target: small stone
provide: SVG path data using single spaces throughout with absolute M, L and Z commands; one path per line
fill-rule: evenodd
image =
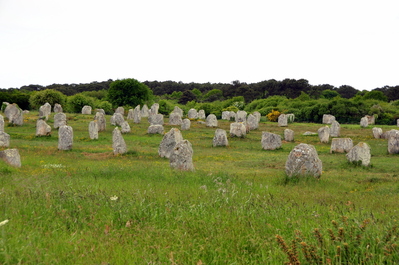
M 288 122 L 287 117 L 285 114 L 280 114 L 278 118 L 278 126 L 283 127 L 284 127 L 288 126 Z
M 181 126 L 181 130 L 189 130 L 191 125 L 191 121 L 190 120 L 186 118 L 187 119 L 183 119 L 182 122 Z
M 203 110 L 199 110 L 198 113 L 198 119 L 205 120 L 206 118 L 205 111 Z
M 294 141 L 294 131 L 290 129 L 285 129 L 284 132 L 284 140 L 288 142 L 290 142 Z
M 164 129 L 163 125 L 150 125 L 148 128 L 147 133 L 150 134 L 162 134 L 164 133 Z
M 131 129 L 129 123 L 126 121 L 124 121 L 121 125 L 121 133 L 130 133 L 131 131 Z

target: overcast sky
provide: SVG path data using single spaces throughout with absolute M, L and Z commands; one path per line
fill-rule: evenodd
M 0 0 L 0 88 L 19 87 L 30 84 L 49 85 L 55 83 L 86 83 L 111 79 L 135 78 L 140 81 L 167 81 L 229 83 L 235 80 L 251 83 L 272 79 L 281 80 L 286 78 L 307 79 L 311 85 L 330 84 L 334 86 L 349 85 L 359 90 L 369 90 L 387 85 L 392 86 L 399 85 L 399 0 L 331 0 L 240 0 L 129 0 Z

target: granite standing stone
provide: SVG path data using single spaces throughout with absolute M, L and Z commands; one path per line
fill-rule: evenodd
M 53 126 L 55 129 L 59 128 L 59 127 L 67 124 L 67 121 L 66 114 L 62 113 L 63 112 L 59 112 L 54 115 L 54 121 Z
M 39 111 L 39 118 L 45 118 L 43 119 L 48 120 L 49 116 L 51 113 L 51 106 L 50 104 L 46 102 L 44 105 L 40 106 Z
M 198 114 L 196 109 L 190 109 L 188 112 L 188 119 L 198 119 Z
M 173 113 L 177 113 L 181 116 L 179 117 L 183 117 L 183 111 L 180 107 L 176 106 L 175 106 L 173 111 L 171 112 Z
M 4 132 L 4 118 L 0 113 L 0 133 L 3 132 Z
M 330 132 L 330 136 L 333 137 L 340 137 L 340 125 L 335 119 L 331 124 Z
M 115 112 L 111 118 L 110 121 L 111 125 L 116 126 L 121 126 L 125 121 L 123 115 L 118 112 Z
M 8 118 L 10 124 L 21 126 L 23 125 L 23 114 L 22 110 L 18 107 L 18 105 L 14 103 L 15 104 L 8 104 L 4 111 L 6 118 Z
M 285 129 L 284 132 L 284 140 L 288 142 L 290 142 L 294 141 L 294 131 L 290 129 Z
M 230 120 L 230 111 L 223 111 L 222 114 L 222 120 Z
M 154 114 L 150 116 L 149 120 L 151 125 L 164 125 L 164 118 L 163 114 Z
M 244 138 L 246 135 L 246 127 L 244 123 L 240 122 L 235 122 L 230 124 L 230 136 L 233 137 L 240 137 Z
M 152 115 L 154 115 L 158 114 L 159 108 L 159 104 L 157 103 L 155 103 L 151 106 L 151 110 L 150 108 L 149 113 L 150 117 Z
M 149 115 L 149 110 L 147 105 L 145 104 L 144 104 L 141 110 L 141 117 L 148 117 Z
M 220 146 L 228 146 L 228 140 L 226 131 L 222 129 L 216 129 L 215 134 L 213 140 L 213 147 Z
M 318 133 L 319 139 L 321 143 L 327 143 L 329 142 L 330 132 L 330 128 L 327 126 L 323 126 L 325 127 L 322 127 L 318 129 Z
M 36 136 L 47 136 L 51 135 L 51 126 L 48 125 L 44 120 L 40 119 L 38 119 L 36 125 Z
M 335 116 L 328 114 L 324 114 L 322 119 L 322 123 L 325 124 L 330 124 L 334 121 L 336 120 Z
M 349 152 L 349 150 L 353 148 L 353 142 L 351 138 L 333 138 L 331 144 L 330 153 L 336 152 L 334 153 L 340 153 Z
M 213 114 L 209 114 L 206 119 L 206 126 L 209 127 L 216 127 L 218 126 L 218 122 L 217 117 Z
M 187 119 L 183 119 L 182 122 L 181 126 L 181 130 L 189 130 L 191 125 L 191 121 L 190 120 L 186 118 Z
M 127 152 L 127 147 L 121 132 L 118 127 L 117 127 L 113 130 L 112 137 L 113 145 L 112 143 L 113 151 L 114 155 L 123 154 Z
M 278 118 L 278 126 L 283 127 L 284 127 L 288 126 L 288 122 L 287 117 L 285 114 L 280 114 Z
M 92 121 L 90 121 L 88 131 L 89 129 L 89 135 L 90 139 L 95 140 L 93 139 L 98 139 L 98 134 L 99 130 L 98 121 L 96 120 Z
M 116 113 L 120 113 L 123 117 L 125 113 L 124 107 L 118 106 L 120 107 L 117 107 L 114 113 L 115 114 Z
M 2 159 L 8 164 L 14 167 L 21 167 L 21 162 L 20 155 L 18 149 L 7 149 L 3 151 L 0 151 L 0 158 Z
M 256 118 L 258 123 L 259 123 L 261 119 L 261 115 L 258 111 L 254 111 L 256 112 L 253 112 L 253 114 Z
M 373 128 L 372 129 L 373 136 L 375 139 L 379 139 L 382 138 L 383 132 L 381 128 L 375 127 Z
M 126 121 L 124 121 L 121 125 L 121 133 L 130 133 L 131 131 L 131 129 L 129 123 Z
M 177 112 L 172 112 L 169 117 L 169 125 L 181 125 L 182 123 L 182 119 L 181 115 Z
M 147 133 L 150 134 L 162 134 L 164 133 L 164 129 L 163 125 L 150 125 L 148 128 Z
M 256 116 L 252 114 L 249 114 L 247 118 L 247 122 L 246 123 L 248 127 L 249 131 L 258 129 L 259 125 L 259 124 L 258 120 Z
M 170 158 L 171 155 L 177 143 L 183 140 L 183 137 L 179 129 L 176 128 L 172 128 L 169 132 L 165 134 L 160 144 L 158 151 L 159 156 L 161 157 Z
M 106 122 L 105 115 L 101 112 L 97 112 L 94 117 L 94 120 L 96 120 L 98 124 L 98 132 L 101 132 L 106 130 Z
M 245 111 L 239 110 L 236 115 L 236 122 L 245 122 L 247 118 L 247 112 Z
M 184 171 L 194 171 L 194 166 L 192 160 L 193 155 L 193 151 L 191 143 L 187 140 L 183 140 L 178 143 L 175 146 L 169 160 L 170 160 L 170 165 L 172 168 Z
M 133 111 L 133 121 L 136 125 L 137 124 L 141 123 L 142 114 L 141 114 L 142 112 L 140 110 L 140 106 L 138 105 Z
M 54 107 L 53 108 L 54 113 L 61 113 L 63 112 L 63 108 L 62 107 L 59 103 L 55 103 Z
M 346 155 L 347 158 L 349 162 L 353 163 L 360 162 L 364 166 L 368 166 L 370 165 L 371 155 L 371 151 L 370 147 L 367 143 L 361 142 L 360 142 L 350 150 Z
M 92 111 L 92 107 L 87 105 L 83 106 L 81 113 L 84 115 L 91 115 Z
M 206 119 L 206 115 L 204 110 L 199 110 L 198 113 L 198 119 L 205 120 Z
M 262 132 L 262 137 L 261 141 L 262 149 L 267 150 L 273 150 L 281 148 L 282 145 L 281 136 L 273 133 L 267 132 Z
M 316 178 L 320 177 L 322 173 L 322 162 L 319 158 L 316 149 L 311 145 L 301 143 L 295 147 L 290 153 L 286 162 L 285 167 L 285 171 L 288 177 L 301 176 L 312 176 Z
M 369 123 L 368 122 L 368 118 L 366 117 L 362 117 L 360 121 L 360 126 L 364 128 L 367 127 L 368 127 Z
M 390 130 L 392 131 L 389 136 L 388 141 L 388 153 L 391 154 L 398 154 L 399 152 L 399 131 L 395 130 Z
M 0 147 L 9 147 L 10 143 L 10 135 L 5 132 L 0 132 Z
M 58 149 L 61 150 L 70 150 L 72 149 L 73 141 L 73 129 L 72 127 L 67 125 L 64 125 L 59 127 L 58 134 L 59 138 L 58 143 Z
M 127 118 L 125 119 L 129 120 L 133 120 L 133 114 L 134 110 L 133 109 L 129 109 L 128 112 Z M 140 110 L 139 111 L 140 113 Z

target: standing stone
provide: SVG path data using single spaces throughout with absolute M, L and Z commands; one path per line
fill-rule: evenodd
M 241 110 L 237 112 L 236 118 L 236 122 L 245 122 L 247 117 L 247 112 L 245 111 L 241 111 Z
M 70 150 L 72 149 L 73 141 L 73 131 L 72 127 L 67 125 L 64 125 L 59 127 L 58 134 L 59 138 L 58 143 L 58 149 L 61 150 Z
M 197 119 L 198 117 L 198 115 L 197 110 L 193 109 L 190 109 L 188 112 L 188 119 Z
M 206 119 L 206 126 L 209 127 L 216 127 L 218 126 L 218 122 L 217 117 L 213 114 L 209 114 Z
M 101 112 L 97 112 L 95 115 L 94 120 L 96 120 L 98 124 L 98 132 L 101 132 L 106 130 L 106 122 L 105 115 Z
M 320 177 L 322 173 L 322 162 L 319 158 L 316 149 L 311 145 L 301 143 L 295 147 L 290 153 L 286 162 L 285 167 L 285 171 L 288 177 L 301 176 L 312 176 L 316 178 Z
M 364 166 L 368 166 L 370 165 L 371 155 L 371 150 L 368 144 L 363 142 L 360 142 L 350 150 L 346 155 L 347 158 L 349 162 L 353 163 L 360 162 Z
M 123 122 L 125 122 L 123 115 L 118 112 L 114 113 L 110 120 L 111 125 L 117 126 L 121 126 Z
M 231 121 L 237 121 L 238 117 L 237 118 L 237 113 L 233 112 L 235 111 L 230 111 L 230 116 L 229 114 L 230 120 Z
M 373 136 L 375 139 L 379 139 L 382 138 L 383 132 L 381 128 L 375 127 L 373 128 L 372 129 Z
M 387 131 L 383 133 L 382 132 L 381 138 L 385 139 L 389 139 L 391 135 L 395 135 L 399 133 L 399 131 L 394 129 L 390 129 L 392 130 Z
M 121 125 L 121 133 L 130 133 L 131 131 L 131 129 L 129 123 L 126 121 L 124 121 Z
M 61 112 L 54 114 L 54 122 L 53 127 L 56 129 L 62 126 L 67 124 L 66 114 L 65 114 Z
M 7 149 L 3 151 L 0 151 L 0 158 L 2 159 L 8 164 L 14 167 L 21 167 L 21 161 L 18 149 Z
M 198 113 L 198 119 L 205 120 L 206 118 L 205 111 L 203 110 L 199 110 Z
M 106 114 L 104 109 L 97 109 L 95 110 L 97 114 L 97 112 L 99 112 L 103 114 L 104 116 Z
M 285 129 L 284 132 L 284 140 L 288 142 L 290 142 L 294 141 L 294 131 L 290 129 Z
M 369 125 L 374 125 L 375 123 L 375 116 L 373 115 L 369 116 L 371 115 L 366 115 L 365 117 L 367 118 L 368 124 Z
M 223 110 L 221 119 L 224 120 L 230 120 L 230 111 L 224 111 Z
M 112 143 L 113 151 L 114 155 L 123 154 L 127 152 L 127 147 L 123 137 L 118 127 L 116 127 L 113 131 L 112 135 L 113 145 Z
M 191 143 L 187 140 L 183 140 L 176 144 L 171 155 L 170 156 L 170 166 L 175 169 L 186 171 L 194 171 L 194 166 L 192 160 L 193 155 L 193 151 Z
M 8 118 L 10 124 L 21 126 L 23 125 L 23 114 L 22 110 L 18 107 L 18 105 L 14 103 L 15 104 L 8 104 L 4 111 L 6 118 Z
M 53 109 L 54 113 L 62 113 L 63 112 L 63 108 L 62 107 L 59 103 L 55 103 L 54 108 Z
M 169 132 L 165 134 L 160 144 L 158 151 L 159 156 L 161 157 L 170 158 L 171 155 L 177 143 L 183 140 L 183 137 L 179 129 L 175 128 L 172 128 Z
M 273 133 L 266 132 L 262 132 L 262 140 L 261 138 L 262 149 L 267 150 L 273 150 L 281 148 L 282 145 L 281 136 Z
M 179 117 L 183 117 L 183 111 L 180 107 L 176 106 L 175 106 L 173 111 L 171 112 L 176 113 L 177 113 L 181 116 Z
M 182 119 L 181 115 L 177 112 L 172 112 L 169 117 L 169 125 L 181 125 L 182 123 Z
M 85 105 L 84 107 L 83 105 L 82 112 L 80 112 L 84 115 L 91 115 L 92 109 L 92 107 L 87 105 Z
M 10 135 L 4 132 L 0 132 L 0 147 L 9 147 L 10 143 Z
M 128 112 L 127 118 L 125 119 L 129 120 L 133 120 L 133 114 L 134 110 L 133 109 L 129 109 Z M 139 111 L 140 113 L 140 110 Z
M 397 125 L 399 128 L 399 119 L 397 119 Z
M 141 110 L 141 117 L 148 117 L 149 115 L 149 110 L 147 105 L 145 104 L 144 104 Z
M 256 111 L 254 112 L 253 113 L 253 114 L 256 118 L 258 123 L 259 123 L 261 118 L 261 114 L 257 111 Z
M 163 125 L 150 125 L 148 128 L 147 133 L 150 134 L 162 134 L 164 133 L 164 129 Z
M 288 122 L 287 117 L 285 114 L 280 114 L 278 118 L 278 126 L 283 127 L 284 127 L 288 126 Z
M 333 137 L 340 137 L 340 124 L 336 121 L 334 120 L 331 124 L 330 132 L 330 136 Z
M 190 120 L 186 118 L 187 119 L 183 119 L 182 122 L 181 126 L 181 130 L 189 130 L 191 125 L 191 121 Z
M 228 146 L 228 140 L 226 131 L 222 129 L 216 129 L 215 134 L 213 140 L 213 147 L 220 146 Z
M 96 120 L 89 122 L 89 129 L 88 127 L 89 133 L 90 140 L 91 139 L 98 139 L 98 134 L 99 130 L 98 121 Z
M 399 131 L 395 130 L 390 130 L 392 131 L 389 136 L 388 141 L 388 153 L 391 154 L 398 154 L 399 152 Z
M 150 124 L 153 125 L 164 125 L 164 118 L 163 114 L 154 114 L 149 117 Z
M 322 119 L 322 123 L 325 124 L 330 124 L 334 121 L 336 120 L 335 116 L 328 114 L 324 114 Z
M 329 141 L 330 132 L 330 128 L 327 126 L 323 127 L 322 127 L 318 129 L 318 135 L 321 143 L 328 143 Z
M 154 115 L 158 114 L 159 109 L 159 105 L 158 103 L 154 103 L 151 107 L 149 111 L 149 115 L 152 116 L 150 115 Z
M 40 119 L 38 119 L 36 125 L 36 136 L 47 136 L 51 135 L 51 128 L 44 120 Z
M 290 114 L 286 114 L 288 124 L 289 123 L 293 123 L 295 119 L 295 115 L 291 113 Z
M 4 132 L 4 118 L 0 113 L 0 133 L 3 132 Z
M 249 114 L 247 118 L 247 123 L 246 123 L 248 127 L 249 131 L 258 129 L 259 125 L 259 123 L 258 119 L 255 115 L 251 114 Z
M 133 111 L 133 121 L 136 125 L 137 124 L 141 123 L 141 119 L 142 115 L 141 116 L 140 106 L 138 105 Z
M 119 108 L 118 106 L 114 113 L 115 114 L 116 113 L 120 113 L 123 117 L 125 113 L 124 107 L 119 106 Z
M 333 138 L 331 144 L 330 153 L 337 152 L 335 153 L 340 153 L 349 152 L 350 149 L 353 148 L 353 142 L 351 138 Z
M 360 126 L 364 128 L 368 126 L 369 122 L 368 124 L 368 120 L 367 117 L 362 117 L 360 122 Z
M 40 106 L 39 111 L 39 118 L 45 118 L 45 120 L 48 120 L 48 118 L 51 113 L 51 106 L 47 101 L 44 105 Z
M 246 126 L 241 122 L 235 122 L 230 124 L 230 136 L 233 137 L 245 137 L 246 135 Z

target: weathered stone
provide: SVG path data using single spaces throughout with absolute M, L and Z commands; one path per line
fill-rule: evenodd
M 176 113 L 177 113 L 181 116 L 179 117 L 183 117 L 183 111 L 180 107 L 176 106 L 175 106 L 173 111 L 171 112 Z
M 198 119 L 198 114 L 196 109 L 190 109 L 188 112 L 188 119 Z
M 372 129 L 373 136 L 375 139 L 379 139 L 382 138 L 383 132 L 381 128 L 375 127 L 373 128 Z
M 87 105 L 83 106 L 81 113 L 84 115 L 91 115 L 92 111 L 92 107 Z
M 301 135 L 308 136 L 313 136 L 317 135 L 317 133 L 308 131 L 305 132 Z
M 59 128 L 59 127 L 67 124 L 67 121 L 66 114 L 65 114 L 61 112 L 54 114 L 54 122 L 53 126 L 55 129 Z
M 327 143 L 329 142 L 330 132 L 330 128 L 327 126 L 325 126 L 318 129 L 318 135 L 321 143 Z
M 1 114 L 0 117 L 0 132 L 4 132 L 4 118 Z
M 44 105 L 40 106 L 39 111 L 39 118 L 45 118 L 43 119 L 48 120 L 49 116 L 51 113 L 51 106 L 50 104 L 46 102 Z
M 322 162 L 319 158 L 316 149 L 311 145 L 301 143 L 295 147 L 290 153 L 286 162 L 285 167 L 285 171 L 288 177 L 303 176 L 312 176 L 316 178 L 320 177 L 322 173 Z
M 330 136 L 333 137 L 340 137 L 340 125 L 335 119 L 331 124 L 330 132 Z
M 224 111 L 223 110 L 221 119 L 224 120 L 230 120 L 230 111 Z
M 368 124 L 369 125 L 374 125 L 375 123 L 375 116 L 373 115 L 366 115 L 365 117 L 367 118 Z
M 36 136 L 47 136 L 51 135 L 51 126 L 48 125 L 44 120 L 40 119 L 38 119 L 36 125 Z
M 181 130 L 189 130 L 191 125 L 191 121 L 188 119 L 183 119 L 182 122 L 181 126 Z
M 73 129 L 72 127 L 67 125 L 64 125 L 59 127 L 58 134 L 59 139 L 58 140 L 58 149 L 61 150 L 70 150 L 72 149 L 73 141 Z
M 62 107 L 59 103 L 55 103 L 54 107 L 53 108 L 54 113 L 61 113 L 63 112 L 63 108 Z
M 97 114 L 97 112 L 99 112 L 103 114 L 104 116 L 105 114 L 105 110 L 103 109 L 97 109 L 95 110 Z
M 334 121 L 336 120 L 335 116 L 328 114 L 324 114 L 322 119 L 322 123 L 325 124 L 330 124 Z
M 99 130 L 98 121 L 96 120 L 92 121 L 89 124 L 88 131 L 89 129 L 89 135 L 90 139 L 98 139 L 98 134 Z
M 182 140 L 176 144 L 171 155 L 170 156 L 170 165 L 172 168 L 184 171 L 194 171 L 194 166 L 192 160 L 193 155 L 193 151 L 191 143 L 187 140 Z
M 206 115 L 204 110 L 199 110 L 198 113 L 198 119 L 205 120 L 206 119 Z
M 21 126 L 23 125 L 23 114 L 22 110 L 18 107 L 18 105 L 14 103 L 15 104 L 8 104 L 4 111 L 6 118 L 8 118 L 10 124 Z
M 237 121 L 238 117 L 237 118 L 237 113 L 233 111 L 230 111 L 230 116 L 229 114 L 230 120 L 231 121 Z
M 370 165 L 371 155 L 371 150 L 368 144 L 363 142 L 360 142 L 350 150 L 346 155 L 347 158 L 349 162 L 354 163 L 360 162 L 364 166 L 368 166 Z
M 218 122 L 217 117 L 213 114 L 209 114 L 206 119 L 206 126 L 209 127 L 216 127 L 218 126 Z
M 288 122 L 287 117 L 285 114 L 280 114 L 278 118 L 278 126 L 283 127 L 284 127 L 288 126 Z
M 215 134 L 213 140 L 213 147 L 220 146 L 228 146 L 228 140 L 226 131 L 222 129 L 216 129 Z
M 123 154 L 127 152 L 127 147 L 121 132 L 117 126 L 113 131 L 112 135 L 113 145 L 112 143 L 113 151 L 114 155 Z M 118 114 L 120 114 L 119 112 Z
M 111 125 L 116 126 L 121 126 L 123 122 L 125 122 L 123 115 L 118 112 L 114 113 L 110 120 Z
M 150 134 L 162 134 L 164 133 L 164 129 L 163 125 L 150 125 L 148 128 L 147 133 Z
M 245 122 L 247 118 L 247 112 L 245 111 L 239 110 L 236 115 L 236 122 Z
M 10 143 L 10 135 L 4 132 L 0 132 L 0 147 L 9 147 Z
M 248 131 L 254 130 L 258 129 L 259 125 L 258 118 L 252 114 L 249 114 L 247 118 L 246 125 L 248 127 Z
M 120 113 L 123 117 L 125 114 L 125 112 L 124 107 L 120 106 L 118 107 L 117 107 L 114 113 L 115 114 L 116 113 Z
M 258 123 L 259 123 L 261 119 L 261 115 L 258 111 L 254 111 L 256 112 L 253 112 L 253 114 L 256 118 Z
M 164 125 L 164 118 L 163 114 L 156 114 L 149 116 L 149 119 L 148 119 L 151 125 Z
M 158 103 L 154 103 L 151 107 L 149 111 L 149 114 L 150 116 L 158 114 L 159 109 L 159 105 Z
M 397 119 L 397 125 L 399 128 L 399 119 Z
M 176 112 L 172 112 L 169 117 L 169 125 L 181 125 L 182 123 L 182 115 L 181 117 L 180 113 Z
M 367 127 L 368 127 L 369 123 L 368 122 L 368 118 L 366 117 L 362 117 L 360 121 L 360 126 L 364 128 Z
M 129 120 L 133 120 L 133 114 L 134 110 L 133 109 L 129 109 L 128 111 L 127 118 L 125 119 Z M 140 110 L 139 111 L 140 113 Z
M 141 110 L 141 117 L 148 117 L 149 115 L 149 110 L 147 105 L 145 104 L 144 104 Z
M 399 152 L 399 131 L 397 130 L 391 130 L 391 132 L 388 139 L 388 153 L 391 154 L 398 154 Z
M 399 133 L 399 131 L 394 129 L 387 131 L 383 133 L 382 132 L 381 138 L 385 139 L 389 139 L 391 135 L 395 135 L 395 134 Z
M 353 148 L 353 142 L 351 138 L 333 138 L 331 144 L 330 153 L 336 152 L 334 153 L 340 153 L 349 152 L 350 149 Z
M 281 148 L 282 145 L 281 136 L 273 133 L 267 132 L 262 132 L 262 140 L 261 138 L 262 149 L 267 150 L 273 150 Z
M 233 137 L 245 137 L 246 135 L 246 127 L 244 123 L 240 122 L 235 122 L 230 124 L 230 136 Z
M 159 156 L 162 157 L 170 158 L 171 155 L 177 143 L 183 140 L 183 137 L 179 129 L 175 128 L 172 128 L 169 132 L 165 134 L 160 144 L 158 151 Z
M 131 129 L 129 123 L 126 121 L 124 121 L 121 125 L 121 133 L 130 133 L 131 131 Z
M 136 125 L 137 124 L 141 123 L 141 119 L 142 115 L 141 114 L 142 112 L 140 110 L 140 105 L 138 105 L 138 107 L 137 105 L 133 111 L 133 121 Z
M 285 129 L 284 132 L 284 140 L 288 142 L 290 142 L 294 141 L 294 131 L 290 129 Z
M 96 120 L 98 124 L 98 132 L 101 132 L 106 130 L 106 122 L 105 115 L 101 112 L 97 112 L 94 117 L 94 120 Z
M 286 114 L 288 124 L 289 123 L 293 123 L 295 119 L 295 115 L 292 113 L 288 114 Z
M 18 149 L 7 149 L 3 151 L 0 151 L 0 158 L 2 159 L 8 164 L 14 167 L 21 167 L 21 161 Z

